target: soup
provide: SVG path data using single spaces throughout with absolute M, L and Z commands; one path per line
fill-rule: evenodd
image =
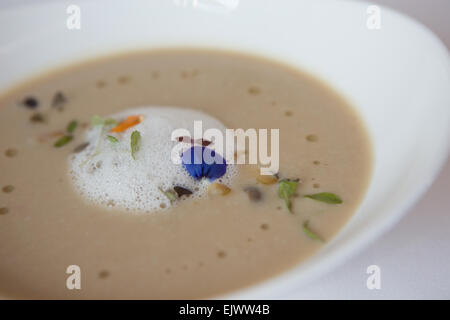
M 230 292 L 270 278 L 297 265 L 325 246 L 353 215 L 365 194 L 371 171 L 371 145 L 362 121 L 345 99 L 316 79 L 292 67 L 254 56 L 229 52 L 187 49 L 168 49 L 143 52 L 134 52 L 88 61 L 40 76 L 3 95 L 0 101 L 0 294 L 9 297 L 33 298 L 207 298 Z M 171 180 L 161 190 L 161 208 L 145 210 L 146 205 L 131 207 L 89 198 L 74 180 L 73 161 L 85 152 L 89 132 L 93 130 L 92 118 L 102 125 L 111 116 L 141 106 L 173 107 L 173 120 L 184 110 L 194 110 L 219 121 L 227 128 L 279 128 L 279 171 L 262 177 L 258 165 L 236 164 L 236 173 L 226 181 L 193 180 L 181 187 L 189 191 L 173 193 L 175 186 Z M 113 120 L 101 148 L 108 148 L 143 123 L 114 134 L 113 129 L 125 123 L 126 118 Z M 81 290 L 69 290 L 66 283 L 70 274 L 65 272 L 72 264 L 80 267 Z M 143 133 L 139 141 L 141 145 L 136 163 L 145 158 L 146 137 Z M 97 160 L 87 159 L 93 175 L 105 168 Z M 207 193 L 196 198 L 196 183 L 207 184 Z M 132 142 L 131 148 L 122 150 L 124 157 L 134 157 Z M 132 186 L 134 181 L 123 181 Z

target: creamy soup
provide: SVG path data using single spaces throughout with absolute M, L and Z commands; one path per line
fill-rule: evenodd
M 371 170 L 371 146 L 362 121 L 346 100 L 318 80 L 291 67 L 257 57 L 228 52 L 182 49 L 130 53 L 93 60 L 42 75 L 3 95 L 0 101 L 0 295 L 7 297 L 36 298 L 203 298 L 216 296 L 263 281 L 299 264 L 329 243 L 355 212 L 365 193 Z M 218 121 L 227 128 L 279 128 L 279 172 L 261 177 L 258 165 L 239 165 L 227 181 L 183 180 L 184 196 L 176 181 L 164 181 L 159 209 L 145 203 L 127 208 L 128 198 L 116 205 L 113 199 L 95 202 L 95 191 L 88 198 L 74 181 L 73 162 L 83 155 L 95 126 L 91 118 L 101 123 L 110 117 L 140 106 L 174 107 L 199 112 Z M 123 130 L 124 115 L 106 130 L 113 138 L 102 137 L 104 150 L 131 136 L 132 127 Z M 67 283 L 72 264 L 80 267 L 81 289 L 68 290 Z M 94 175 L 104 169 L 99 161 L 90 159 L 85 166 Z M 146 157 L 146 133 L 141 130 L 142 145 L 136 159 L 137 163 Z M 122 170 L 124 182 L 133 187 L 128 170 Z M 206 184 L 208 192 L 200 196 L 196 183 Z M 133 147 L 117 150 L 130 158 Z M 121 178 L 115 170 L 109 176 L 103 170 L 103 177 Z M 135 166 L 132 161 L 124 160 L 123 165 Z M 97 156 L 105 161 L 107 152 Z M 122 129 L 113 131 L 120 124 Z

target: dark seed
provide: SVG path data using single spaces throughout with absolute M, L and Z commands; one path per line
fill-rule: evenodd
M 1 207 L 0 210 L 0 215 L 4 215 L 8 213 L 9 213 L 9 209 L 5 207 Z
M 261 200 L 262 199 L 262 195 L 258 188 L 254 187 L 247 187 L 243 190 L 248 194 L 250 200 L 254 202 L 257 202 Z
M 34 109 L 38 107 L 39 103 L 37 99 L 33 97 L 26 97 L 23 102 L 23 103 L 27 108 Z
M 188 196 L 192 194 L 193 192 L 191 190 L 178 186 L 176 186 L 175 185 L 174 190 L 177 194 L 179 198 L 180 197 L 184 195 Z
M 183 142 L 187 143 L 192 141 L 193 140 L 189 137 L 185 136 L 182 136 L 177 138 L 178 142 Z
M 86 149 L 89 145 L 89 142 L 84 142 L 86 143 L 83 143 L 74 148 L 73 153 L 79 153 Z
M 64 105 L 67 101 L 66 97 L 64 96 L 62 92 L 56 92 L 52 100 L 51 105 L 52 107 L 60 111 L 61 111 L 64 109 Z
M 201 145 L 207 147 L 205 146 L 209 146 L 212 142 L 208 140 L 202 139 L 201 140 Z
M 182 142 L 187 143 L 193 144 L 192 145 L 196 143 L 206 147 L 207 146 L 209 146 L 212 142 L 208 140 L 205 139 L 201 139 L 195 140 L 190 137 L 186 136 L 182 136 L 177 138 L 178 142 Z
M 30 122 L 35 123 L 44 123 L 45 121 L 46 120 L 44 115 L 40 113 L 34 113 L 30 118 Z

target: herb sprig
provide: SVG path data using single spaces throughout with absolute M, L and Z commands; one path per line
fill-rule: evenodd
M 157 188 L 161 191 L 162 195 L 163 194 L 168 198 L 170 202 L 175 201 L 178 197 L 177 193 L 175 191 L 169 190 L 165 191 L 160 187 Z
M 59 148 L 67 144 L 73 140 L 73 134 L 76 129 L 78 125 L 78 121 L 74 120 L 67 125 L 66 130 L 66 134 L 59 139 L 54 143 L 54 147 Z
M 68 133 L 72 134 L 76 129 L 78 125 L 78 122 L 75 120 L 72 121 L 68 124 L 67 129 L 66 129 Z
M 130 140 L 131 154 L 133 159 L 136 160 L 136 153 L 139 151 L 141 142 L 141 135 L 139 131 L 133 131 L 131 135 Z
M 332 193 L 327 192 L 323 192 L 321 193 L 306 195 L 304 197 L 312 199 L 318 201 L 330 204 L 339 204 L 343 203 L 342 199 L 337 195 Z
M 292 212 L 292 205 L 291 198 L 295 193 L 297 187 L 299 183 L 299 179 L 294 180 L 286 179 L 285 179 L 280 181 L 278 189 L 278 196 L 285 201 L 286 206 L 289 211 Z
M 110 118 L 105 119 L 97 115 L 94 115 L 91 120 L 92 125 L 95 126 L 100 126 L 101 128 L 94 155 L 94 157 L 98 154 L 100 149 L 103 136 L 105 133 L 106 128 L 113 126 L 117 124 L 117 120 Z
M 115 137 L 111 135 L 107 135 L 106 137 L 110 142 L 114 144 L 119 142 L 119 140 Z
M 308 220 L 304 222 L 303 226 L 303 230 L 304 232 L 310 239 L 315 240 L 322 242 L 325 242 L 323 238 L 321 237 L 316 233 L 309 228 L 309 220 Z

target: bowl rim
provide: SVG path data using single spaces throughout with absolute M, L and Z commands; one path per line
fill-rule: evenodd
M 405 198 L 397 204 L 390 207 L 388 216 L 384 219 L 376 220 L 376 224 L 371 226 L 369 234 L 357 234 L 352 241 L 336 250 L 328 257 L 322 261 L 315 271 L 306 277 L 294 269 L 300 265 L 297 264 L 279 274 L 270 277 L 255 284 L 212 297 L 212 299 L 231 299 L 266 298 L 270 296 L 272 299 L 280 297 L 283 294 L 290 294 L 297 288 L 311 282 L 340 265 L 345 261 L 358 254 L 367 246 L 396 225 L 408 212 L 411 207 L 416 204 L 431 185 L 443 168 L 446 163 L 450 153 L 450 138 L 445 141 L 446 150 L 440 155 L 436 166 L 429 172 L 429 176 L 426 183 L 417 185 L 410 194 L 409 197 Z M 383 5 L 377 5 L 386 13 L 397 16 L 395 17 L 408 23 L 412 27 L 420 29 L 434 44 L 435 49 L 446 54 L 448 61 L 449 57 L 448 50 L 441 40 L 425 26 L 421 23 L 404 14 Z M 367 1 L 341 0 L 327 0 L 331 2 L 343 2 L 350 3 L 355 6 L 365 7 L 375 4 Z M 28 3 L 25 5 L 40 6 L 52 2 L 56 2 L 56 0 L 46 0 L 40 3 Z M 11 4 L 11 10 L 13 10 L 18 6 Z M 315 78 L 316 77 L 322 81 L 322 77 L 312 74 Z M 32 74 L 31 78 L 37 76 Z M 269 295 L 265 293 L 269 291 Z

